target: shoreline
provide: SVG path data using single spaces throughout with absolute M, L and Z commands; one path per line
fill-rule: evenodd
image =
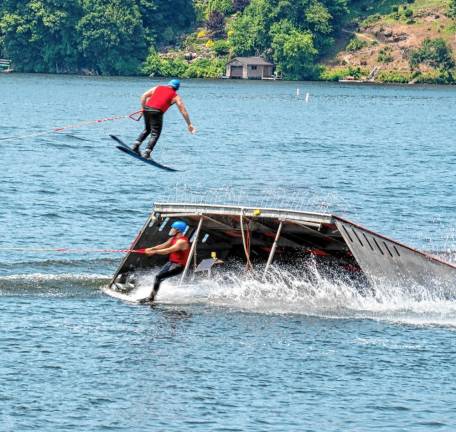
M 325 79 L 303 80 L 289 80 L 285 79 L 277 80 L 243 79 L 225 79 L 221 78 L 184 78 L 187 80 L 233 82 L 268 82 L 277 83 L 275 82 L 290 83 L 308 82 L 317 83 L 327 83 L 354 86 L 388 86 L 411 87 L 423 87 L 427 86 L 440 87 L 456 87 L 456 81 L 453 83 L 429 82 L 413 82 L 377 81 L 341 79 Z M 136 75 L 102 75 L 78 73 L 63 73 L 41 72 L 18 72 L 14 71 L 9 73 L 0 72 L 0 76 L 24 76 L 28 75 L 39 76 L 46 76 L 59 77 L 61 76 L 87 78 L 111 79 L 122 78 L 141 78 L 155 80 L 161 80 L 165 81 L 175 77 L 170 76 L 166 77 L 152 77 L 140 74 Z

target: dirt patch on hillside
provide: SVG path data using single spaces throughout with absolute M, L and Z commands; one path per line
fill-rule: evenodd
M 362 41 L 365 46 L 354 52 L 344 50 L 338 53 L 336 57 L 326 64 L 333 66 L 348 66 L 368 68 L 372 69 L 379 65 L 382 70 L 409 71 L 409 56 L 411 51 L 419 48 L 425 38 L 444 38 L 456 53 L 456 25 L 455 21 L 447 17 L 444 8 L 430 8 L 417 11 L 413 16 L 413 22 L 406 23 L 401 20 L 395 20 L 390 16 L 383 17 L 375 23 L 367 25 L 361 25 L 356 32 L 351 32 L 352 36 Z

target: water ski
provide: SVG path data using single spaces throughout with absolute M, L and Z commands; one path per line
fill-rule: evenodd
M 125 153 L 141 161 L 161 169 L 170 172 L 175 172 L 180 171 L 161 164 L 151 159 L 146 159 L 141 156 L 137 153 L 132 150 L 128 145 L 124 143 L 121 139 L 114 135 L 110 135 L 110 137 L 120 145 L 115 147 Z
M 141 304 L 151 305 L 155 303 L 155 299 L 153 298 L 148 297 L 138 300 L 138 303 Z

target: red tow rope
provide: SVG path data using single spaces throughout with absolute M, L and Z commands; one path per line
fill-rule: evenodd
M 10 248 L 6 247 L 4 248 L 0 248 L 0 251 L 9 251 L 32 252 L 48 252 L 71 253 L 128 253 L 145 254 L 146 248 L 131 250 L 133 249 L 93 249 L 61 248 Z
M 66 130 L 72 129 L 76 129 L 84 126 L 112 121 L 129 118 L 135 121 L 139 121 L 142 117 L 143 113 L 143 110 L 142 110 L 126 115 L 109 117 L 95 120 L 85 121 L 80 123 L 63 126 L 54 128 L 50 130 L 44 132 L 40 132 L 26 135 L 1 138 L 0 137 L 0 141 L 29 138 L 34 137 L 45 135 L 58 132 L 62 132 Z

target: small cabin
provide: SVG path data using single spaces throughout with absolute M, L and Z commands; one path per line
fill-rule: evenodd
M 261 57 L 236 57 L 227 64 L 226 69 L 226 78 L 239 79 L 274 79 L 274 64 L 267 61 Z

